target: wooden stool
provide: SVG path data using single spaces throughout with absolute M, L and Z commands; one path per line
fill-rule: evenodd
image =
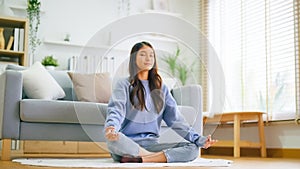
M 213 146 L 218 147 L 234 147 L 234 157 L 240 157 L 240 147 L 259 147 L 261 151 L 261 157 L 266 157 L 266 149 L 265 140 L 264 127 L 264 123 L 262 118 L 263 112 L 228 112 L 221 114 L 215 114 L 213 118 L 204 117 L 204 124 L 207 123 L 222 123 L 233 122 L 234 128 L 234 137 L 233 141 L 219 141 Z M 244 141 L 240 140 L 240 126 L 241 122 L 247 120 L 258 120 L 259 140 L 261 141 L 258 143 L 248 141 Z

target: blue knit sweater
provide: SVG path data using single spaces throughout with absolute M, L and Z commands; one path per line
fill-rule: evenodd
M 107 116 L 106 120 L 105 127 L 114 126 L 117 132 L 121 132 L 142 146 L 147 146 L 147 144 L 151 144 L 158 141 L 161 125 L 162 120 L 177 133 L 181 136 L 188 141 L 196 144 L 197 146 L 202 147 L 205 143 L 206 137 L 199 135 L 185 120 L 181 114 L 177 106 L 176 102 L 165 84 L 162 85 L 162 97 L 164 101 L 164 105 L 162 110 L 158 113 L 157 112 L 151 97 L 150 94 L 150 90 L 148 80 L 141 80 L 142 83 L 145 89 L 145 97 L 146 109 L 142 110 L 142 111 L 134 108 L 131 103 L 129 94 L 132 89 L 129 82 L 128 78 L 123 78 L 117 82 L 113 91 L 112 95 L 108 104 Z

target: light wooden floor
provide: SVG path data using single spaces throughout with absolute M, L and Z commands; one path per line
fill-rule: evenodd
M 276 158 L 250 158 L 248 157 L 234 158 L 226 156 L 202 156 L 205 158 L 219 158 L 231 160 L 233 161 L 233 164 L 229 167 L 187 167 L 185 168 L 192 169 L 200 168 L 203 169 L 255 169 L 270 169 L 268 168 L 277 169 L 300 169 L 300 159 L 296 159 Z M 0 161 L 0 169 L 69 169 L 67 168 L 40 167 L 34 166 L 29 166 L 23 165 L 9 161 Z M 167 169 L 171 169 L 174 168 L 178 169 L 183 167 L 167 167 Z M 141 168 L 144 169 L 154 169 L 152 168 Z M 161 169 L 166 167 L 160 167 Z M 83 168 L 77 168 L 80 169 L 85 169 Z M 85 168 L 88 169 L 92 169 L 90 168 Z

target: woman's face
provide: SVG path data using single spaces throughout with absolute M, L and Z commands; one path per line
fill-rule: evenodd
M 136 58 L 136 64 L 140 72 L 141 71 L 146 71 L 146 70 L 148 71 L 153 68 L 155 60 L 154 52 L 153 49 L 147 46 L 143 46 L 137 53 Z

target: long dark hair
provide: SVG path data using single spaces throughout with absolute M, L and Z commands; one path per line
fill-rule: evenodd
M 136 56 L 138 52 L 142 47 L 147 46 L 153 49 L 154 55 L 154 64 L 152 68 L 148 71 L 148 77 L 149 85 L 151 93 L 151 96 L 158 114 L 161 110 L 163 105 L 163 101 L 161 97 L 161 93 L 162 79 L 160 75 L 158 74 L 158 70 L 155 52 L 151 44 L 147 42 L 143 41 L 142 42 L 136 43 L 132 48 L 130 54 L 129 71 L 130 77 L 129 75 L 130 86 L 132 89 L 130 93 L 130 101 L 133 106 L 138 109 L 142 110 L 147 109 L 145 101 L 144 91 L 145 91 L 144 87 L 141 82 L 138 78 L 139 69 L 136 63 Z M 138 101 L 136 104 L 134 100 L 135 96 L 137 97 Z

